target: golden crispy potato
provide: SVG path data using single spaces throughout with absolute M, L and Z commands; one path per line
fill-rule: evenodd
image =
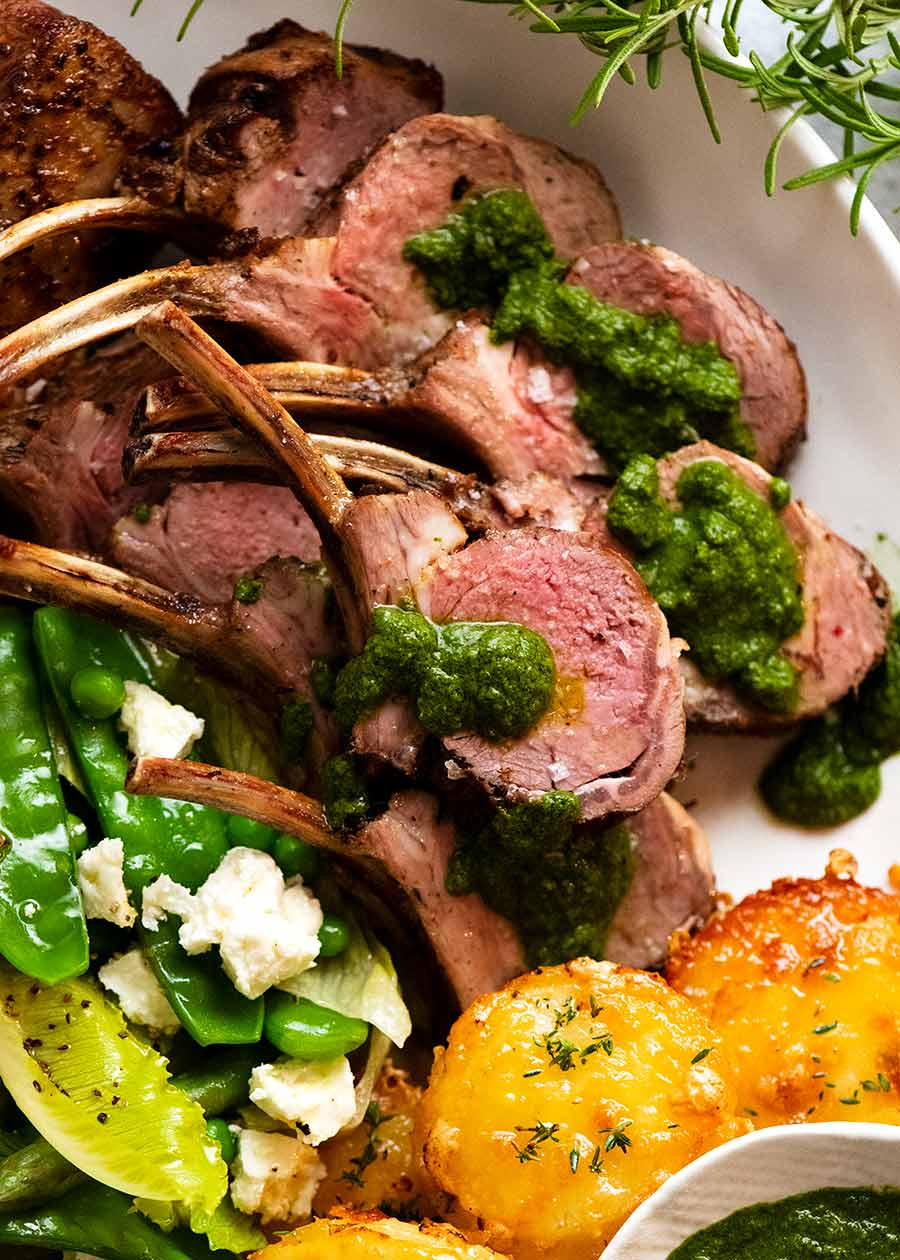
M 634 1208 L 671 1174 L 703 1152 L 751 1126 L 735 1117 L 736 1098 L 729 1067 L 705 1018 L 657 976 L 583 958 L 562 966 L 537 970 L 476 1001 L 453 1026 L 446 1051 L 438 1050 L 432 1077 L 420 1108 L 425 1164 L 439 1186 L 454 1197 L 485 1243 L 522 1260 L 592 1260 Z
M 416 1112 L 423 1090 L 411 1083 L 406 1073 L 393 1067 L 389 1061 L 379 1078 L 365 1122 L 357 1129 L 339 1135 L 318 1148 L 328 1173 L 319 1188 L 313 1204 L 315 1215 L 327 1215 L 336 1205 L 362 1210 L 378 1208 L 389 1215 L 418 1218 L 435 1214 L 433 1187 L 424 1167 L 414 1137 Z
M 900 1124 L 900 897 L 859 885 L 851 878 L 839 878 L 834 868 L 822 879 L 782 880 L 747 898 L 710 923 L 695 937 L 675 943 L 667 974 L 673 986 L 698 1005 L 719 1032 L 736 1067 L 740 1106 L 757 1126 L 808 1120 L 869 1120 Z
M 390 1219 L 375 1212 L 324 1218 L 302 1227 L 280 1241 L 256 1253 L 254 1260 L 498 1260 L 495 1253 L 481 1246 L 469 1243 L 455 1230 L 448 1226 L 429 1223 L 417 1224 Z

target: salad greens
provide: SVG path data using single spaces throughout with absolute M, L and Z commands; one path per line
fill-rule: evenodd
M 189 1206 L 211 1211 L 221 1200 L 227 1188 L 227 1169 L 207 1135 L 203 1110 L 169 1081 L 165 1063 L 154 1049 L 141 1043 L 127 1030 L 122 1014 L 105 998 L 98 984 L 86 977 L 44 988 L 6 966 L 0 973 L 4 1001 L 0 1017 L 0 1054 L 4 1083 L 25 1116 L 53 1147 L 84 1173 L 125 1193 L 161 1200 L 182 1200 Z
M 0 854 L 2 948 L 14 965 L 0 964 L 0 1073 L 5 1131 L 0 1130 L 0 1246 L 32 1245 L 137 1260 L 202 1260 L 214 1254 L 245 1254 L 266 1244 L 256 1216 L 231 1204 L 228 1163 L 240 1149 L 233 1123 L 285 1131 L 283 1123 L 248 1105 L 251 1072 L 285 1052 L 302 1062 L 359 1052 L 354 1093 L 362 1116 L 392 1042 L 405 1040 L 411 1026 L 390 957 L 326 887 L 329 913 L 321 915 L 315 890 L 328 874 L 322 854 L 290 836 L 214 809 L 125 792 L 128 759 L 118 706 L 129 679 L 190 707 L 206 721 L 196 752 L 222 765 L 277 781 L 283 775 L 277 724 L 173 654 L 103 623 L 50 606 L 31 612 L 0 604 L 0 722 L 20 736 L 0 749 L 0 829 L 8 843 Z M 318 956 L 302 979 L 316 1000 L 275 991 L 252 1002 L 238 994 L 215 951 L 189 956 L 179 943 L 179 918 L 171 913 L 153 931 L 139 922 L 143 893 L 162 876 L 191 894 L 226 867 L 231 849 L 252 848 L 322 919 Z M 285 1047 L 263 1036 L 266 1004 L 305 1012 L 304 1034 Z M 146 1025 L 164 997 L 177 1017 L 163 1034 Z M 89 871 L 93 881 L 89 939 L 82 905 Z M 100 988 L 112 985 L 114 962 L 118 1005 Z M 235 1047 L 202 1053 L 200 1047 L 231 1044 Z

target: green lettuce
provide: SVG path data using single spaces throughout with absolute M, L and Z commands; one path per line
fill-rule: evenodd
M 314 967 L 278 986 L 297 997 L 302 997 L 346 1016 L 365 1020 L 383 1033 L 395 1046 L 402 1047 L 411 1033 L 411 1018 L 402 997 L 396 972 L 388 952 L 372 935 L 365 931 L 348 911 L 344 910 L 350 929 L 350 944 L 345 952 L 335 958 L 320 958 Z

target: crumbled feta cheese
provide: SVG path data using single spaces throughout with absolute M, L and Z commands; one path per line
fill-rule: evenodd
M 309 1217 L 317 1188 L 326 1175 L 326 1169 L 316 1152 L 307 1144 L 294 1137 L 281 1134 L 242 1130 L 238 1136 L 238 1154 L 232 1168 L 234 1176 L 230 1189 L 231 1197 L 236 1208 L 249 1214 L 260 1213 L 263 1223 L 278 1222 L 296 1223 Z
M 135 757 L 180 758 L 186 756 L 196 741 L 203 735 L 205 722 L 183 706 L 171 703 L 163 696 L 145 684 L 129 680 L 124 683 L 126 697 L 119 714 L 119 725 L 127 734 L 128 748 Z
M 123 1014 L 131 1022 L 161 1032 L 177 1032 L 181 1025 L 141 948 L 133 948 L 124 954 L 116 956 L 99 969 L 98 977 L 102 985 L 117 997 Z
M 225 971 L 241 994 L 253 998 L 313 966 L 320 949 L 318 935 L 323 916 L 318 900 L 307 890 L 299 876 L 286 881 L 272 856 L 243 846 L 231 849 L 196 894 L 162 876 L 144 891 L 143 926 L 155 930 L 163 912 L 175 913 L 183 919 L 178 938 L 188 954 L 200 954 L 218 944 Z
M 250 1077 L 250 1100 L 268 1115 L 289 1124 L 298 1124 L 311 1145 L 317 1146 L 339 1132 L 354 1115 L 356 1104 L 353 1076 L 348 1060 L 343 1057 L 323 1062 L 313 1062 L 283 1057 L 274 1064 L 261 1064 L 253 1070 Z
M 120 838 L 110 837 L 85 850 L 77 862 L 79 884 L 86 917 L 106 920 L 124 928 L 132 927 L 137 916 L 129 901 L 129 896 L 123 880 L 124 846 Z
M 193 906 L 194 896 L 187 887 L 173 880 L 167 875 L 161 875 L 143 891 L 141 924 L 148 930 L 156 931 L 163 918 L 170 913 L 183 918 Z

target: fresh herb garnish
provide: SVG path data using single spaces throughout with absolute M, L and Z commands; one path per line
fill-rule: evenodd
M 632 1144 L 631 1138 L 626 1135 L 625 1130 L 632 1125 L 632 1121 L 628 1119 L 622 1119 L 613 1128 L 606 1127 L 598 1129 L 601 1134 L 607 1134 L 603 1149 L 608 1153 L 616 1149 L 626 1153 Z
M 838 1028 L 838 1022 L 836 1021 L 829 1024 L 817 1025 L 812 1031 L 814 1035 L 821 1035 L 829 1033 Z
M 363 1121 L 369 1130 L 365 1146 L 359 1155 L 350 1158 L 349 1162 L 351 1166 L 341 1174 L 340 1179 L 360 1188 L 364 1186 L 364 1173 L 378 1157 L 380 1141 L 376 1136 L 377 1131 L 381 1125 L 393 1118 L 392 1114 L 382 1113 L 380 1106 L 376 1101 L 371 1101 L 367 1107 Z
M 528 1133 L 532 1135 L 522 1147 L 515 1142 L 511 1143 L 517 1154 L 518 1161 L 523 1164 L 537 1160 L 542 1153 L 539 1148 L 548 1141 L 558 1144 L 559 1140 L 556 1135 L 560 1127 L 558 1123 L 550 1123 L 538 1122 L 535 1126 L 529 1127 L 517 1126 L 516 1131 L 520 1133 Z
M 690 1062 L 692 1066 L 701 1063 L 712 1051 L 713 1047 L 705 1047 L 696 1053 Z

